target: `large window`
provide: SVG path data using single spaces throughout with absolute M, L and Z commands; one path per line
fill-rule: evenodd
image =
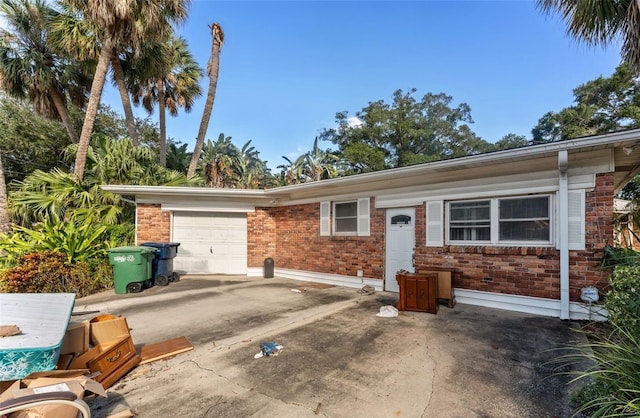
M 551 199 L 549 195 L 536 196 L 515 197 L 453 202 L 448 202 L 448 241 L 452 243 L 513 244 L 527 243 L 532 244 L 552 244 L 551 227 Z

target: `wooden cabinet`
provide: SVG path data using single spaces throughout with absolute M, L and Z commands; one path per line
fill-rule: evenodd
M 399 286 L 399 299 L 397 309 L 401 311 L 409 310 L 411 311 L 426 312 L 436 314 L 438 309 L 437 296 L 438 298 L 438 275 L 436 272 L 420 274 L 404 272 L 400 272 L 395 276 Z

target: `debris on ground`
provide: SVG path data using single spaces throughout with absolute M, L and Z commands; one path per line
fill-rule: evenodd
M 142 365 L 154 361 L 171 357 L 194 349 L 193 345 L 188 341 L 186 337 L 179 337 L 173 339 L 153 344 L 143 346 L 140 351 L 141 360 L 140 365 Z
M 376 316 L 381 317 L 385 317 L 389 318 L 398 316 L 398 309 L 395 307 L 391 305 L 386 305 L 381 307 L 380 308 L 380 309 Z
M 305 288 L 295 288 L 290 290 L 293 292 L 298 293 L 304 293 L 308 290 Z
M 128 409 L 123 411 L 107 416 L 107 418 L 131 418 L 136 416 L 137 415 L 134 410 Z
M 260 347 L 261 351 L 254 356 L 255 360 L 264 356 L 269 357 L 277 356 L 282 351 L 283 347 L 282 345 L 276 342 L 261 342 Z
M 364 295 L 370 295 L 375 293 L 375 289 L 373 286 L 369 285 L 364 285 L 358 292 Z

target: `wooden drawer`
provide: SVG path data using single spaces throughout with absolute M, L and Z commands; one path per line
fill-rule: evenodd
M 141 359 L 136 353 L 134 345 L 131 336 L 126 336 L 112 343 L 97 346 L 99 354 L 98 354 L 87 362 L 89 368 L 92 373 L 100 373 L 93 379 L 103 384 L 106 389 L 107 388 L 130 370 L 139 364 Z

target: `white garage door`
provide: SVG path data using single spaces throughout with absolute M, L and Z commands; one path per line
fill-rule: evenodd
M 189 273 L 240 274 L 247 274 L 247 219 L 245 213 L 218 213 L 196 212 L 174 212 L 172 241 L 180 243 L 177 256 L 174 260 L 174 270 Z

